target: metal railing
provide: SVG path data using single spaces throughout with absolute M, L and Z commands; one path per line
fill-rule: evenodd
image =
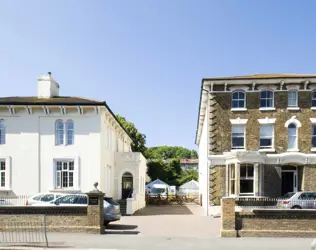
M 22 206 L 26 205 L 27 200 L 31 197 L 28 195 L 18 195 L 14 197 L 0 196 L 0 206 L 3 205 L 7 205 Z
M 5 217 L 7 215 L 0 215 L 0 245 L 11 246 L 9 245 L 19 246 L 23 245 L 32 246 L 41 246 L 48 247 L 48 242 L 46 228 L 46 215 L 37 215 L 36 218 L 32 217 L 29 215 L 25 215 L 17 216 L 15 221 L 6 220 Z
M 284 198 L 246 198 L 238 197 L 240 198 L 236 198 L 235 203 L 236 207 L 242 210 L 261 209 L 316 209 L 316 200 L 314 199 L 296 199 L 292 200 Z

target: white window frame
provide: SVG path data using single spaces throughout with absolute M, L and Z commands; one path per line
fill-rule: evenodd
M 229 173 L 228 171 L 229 179 L 229 196 L 237 196 L 236 191 L 236 169 L 235 164 L 230 164 L 228 165 L 229 169 Z M 234 193 L 232 193 L 232 187 L 234 187 Z M 232 172 L 234 173 L 234 177 L 232 177 Z
M 275 106 L 274 97 L 274 90 L 270 89 L 262 89 L 260 92 L 260 109 L 258 110 L 275 110 L 274 104 Z M 272 100 L 272 106 L 264 107 L 261 106 L 261 100 Z M 272 94 L 272 98 L 262 98 L 261 96 L 262 92 L 271 92 Z
M 260 127 L 260 133 L 259 144 L 260 150 L 265 150 L 270 149 L 268 150 L 274 149 L 274 125 L 272 124 L 261 124 Z M 265 127 L 263 126 L 270 126 L 272 128 L 271 135 L 272 136 L 261 136 L 261 128 Z M 271 139 L 271 146 L 261 146 L 261 139 Z
M 69 191 L 79 191 L 80 189 L 80 174 L 79 157 L 57 157 L 53 158 L 53 184 L 51 190 L 52 191 L 58 190 L 59 191 L 64 191 L 62 190 Z M 58 186 L 57 179 L 57 171 L 58 173 L 57 166 L 57 162 L 74 162 L 74 170 L 70 170 L 73 172 L 73 187 L 66 187 Z M 62 175 L 61 177 L 61 185 L 62 183 Z
M 299 91 L 295 90 L 292 89 L 288 91 L 288 109 L 295 108 L 299 107 L 298 106 L 298 92 Z M 294 101 L 296 103 L 292 105 L 291 106 L 290 101 Z M 294 94 L 293 98 L 294 97 L 293 99 L 291 96 L 291 94 Z
M 234 150 L 245 150 L 246 148 L 246 125 L 242 124 L 234 124 L 232 125 L 231 138 L 231 149 Z M 244 142 L 244 146 L 242 147 L 233 147 L 233 138 L 242 138 L 240 137 L 233 137 L 233 128 L 234 126 L 238 126 L 243 128 L 243 134 Z
M 61 145 L 64 145 L 65 141 L 65 129 L 64 125 L 63 120 L 59 119 L 55 121 L 55 145 L 57 146 Z M 58 131 L 61 131 L 62 132 L 62 136 L 60 139 Z M 58 128 L 58 124 L 62 124 L 62 129 Z M 62 139 L 62 141 L 59 140 Z
M 0 119 L 0 145 L 2 145 L 6 144 L 6 132 L 5 123 L 4 119 Z
M 244 164 L 240 164 L 239 185 L 241 188 L 241 180 L 252 180 L 253 186 L 253 192 L 251 193 L 241 193 L 240 191 L 239 196 L 254 196 L 255 194 L 255 166 L 254 164 L 250 164 L 242 163 Z M 253 173 L 252 177 L 248 177 L 248 168 L 250 165 L 253 169 Z M 246 167 L 246 177 L 241 177 L 241 169 L 242 167 Z
M 314 107 L 313 105 L 313 101 L 315 101 L 315 104 L 316 102 L 316 90 L 313 90 L 312 93 L 312 101 L 311 105 L 312 103 L 311 107 L 312 109 L 316 109 L 316 104 L 315 105 Z M 315 92 L 315 97 L 313 97 L 313 96 Z
M 298 129 L 296 124 L 294 123 L 290 123 L 288 127 L 288 152 L 289 151 L 297 150 L 298 148 Z M 289 134 L 290 129 L 293 129 L 294 132 L 294 129 L 295 129 L 295 132 L 294 136 L 292 135 L 291 137 L 294 137 L 295 139 L 294 146 L 290 148 L 289 145 L 289 140 L 290 136 Z M 289 128 L 292 124 L 293 125 L 296 127 L 294 128 Z
M 65 141 L 66 145 L 72 145 L 74 144 L 75 134 L 75 128 L 74 121 L 71 119 L 70 119 L 66 121 L 65 126 L 66 126 Z M 72 140 L 69 144 L 69 132 L 73 133 L 72 134 Z M 69 128 L 69 123 L 72 123 L 73 128 Z
M 261 148 L 259 150 L 259 152 L 275 152 L 274 144 L 275 142 L 274 143 L 275 137 L 275 130 L 274 126 L 276 119 L 277 118 L 269 118 L 267 117 L 263 119 L 258 119 L 258 121 L 261 127 L 261 125 L 266 125 L 270 124 L 273 125 L 273 133 L 272 144 L 272 148 L 265 148 L 261 149 Z M 259 142 L 260 145 L 260 142 L 259 140 Z M 260 146 L 261 145 L 258 146 L 260 147 Z
M 287 120 L 285 124 L 285 128 L 287 129 L 287 135 L 289 131 L 288 132 L 289 126 L 290 124 L 294 124 L 296 127 L 296 134 L 295 147 L 293 148 L 288 148 L 287 151 L 297 152 L 299 151 L 298 146 L 299 135 L 298 134 L 298 128 L 302 127 L 301 126 L 301 122 L 300 121 L 296 119 L 296 116 L 292 116 L 289 120 Z
M 12 190 L 11 184 L 11 157 L 7 157 L 9 156 L 5 157 L 0 157 L 0 162 L 4 162 L 5 166 L 5 170 L 0 171 L 4 173 L 5 177 L 5 182 L 3 187 L 1 184 L 1 178 L 0 180 L 0 190 L 4 191 L 8 191 Z M 0 176 L 1 177 L 1 174 Z
M 315 127 L 316 129 L 316 123 L 312 123 L 312 140 L 311 144 L 312 142 L 312 147 L 311 151 L 316 151 L 316 144 L 314 147 L 313 142 L 313 138 L 316 138 L 316 133 L 315 135 L 313 134 L 314 128 Z
M 235 90 L 232 92 L 232 96 L 231 103 L 232 107 L 231 110 L 234 111 L 243 111 L 247 110 L 246 105 L 246 92 L 242 90 Z M 240 106 L 238 105 L 238 107 L 234 107 L 233 106 L 234 101 L 237 101 L 238 103 L 239 105 L 239 100 L 240 101 L 243 101 L 244 103 L 243 107 L 239 107 Z M 244 98 L 242 99 L 239 98 L 239 93 L 243 93 L 244 94 Z M 238 93 L 238 98 L 236 99 L 233 98 L 234 93 Z

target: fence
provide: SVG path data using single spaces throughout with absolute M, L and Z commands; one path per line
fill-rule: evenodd
M 34 246 L 41 246 L 48 247 L 48 243 L 46 229 L 46 215 L 37 215 L 36 217 L 31 215 L 16 216 L 15 221 L 10 220 L 9 216 L 1 215 L 0 218 L 0 245 L 14 245 L 19 246 L 23 245 Z
M 7 196 L 0 196 L 0 205 L 5 205 L 10 206 L 14 205 L 15 206 L 25 206 L 27 201 L 30 197 L 29 195 L 18 195 L 13 197 Z

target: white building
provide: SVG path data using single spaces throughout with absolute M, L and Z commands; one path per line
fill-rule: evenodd
M 131 152 L 131 139 L 106 103 L 78 97 L 59 96 L 59 86 L 49 72 L 47 76 L 42 76 L 38 78 L 37 96 L 31 97 L 6 97 L 0 98 L 0 149 L 1 179 L 0 196 L 24 194 L 30 195 L 41 192 L 53 191 L 64 192 L 86 192 L 92 190 L 94 182 L 99 182 L 99 189 L 108 195 L 118 199 L 126 198 L 131 195 L 132 188 L 138 200 L 139 208 L 144 206 L 146 167 L 146 160 L 141 153 Z

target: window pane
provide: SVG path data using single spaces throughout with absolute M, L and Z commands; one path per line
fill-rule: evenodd
M 5 166 L 5 161 L 1 161 L 0 164 L 1 168 L 0 166 L 1 170 L 5 170 L 6 169 Z
M 272 139 L 266 138 L 262 139 L 261 137 L 260 142 L 260 148 L 265 148 L 272 147 Z
M 246 166 L 240 166 L 240 177 L 246 177 L 247 172 L 246 171 Z
M 243 92 L 239 92 L 239 99 L 244 99 L 245 97 L 245 93 Z
M 254 176 L 254 167 L 252 165 L 248 165 L 247 168 L 247 177 L 249 178 L 250 176 L 250 178 Z
M 63 188 L 68 187 L 68 172 L 62 172 L 62 186 Z
M 60 170 L 62 170 L 62 162 L 57 162 L 57 168 L 58 172 Z
M 238 92 L 234 92 L 232 98 L 234 99 L 238 99 Z
M 230 184 L 231 190 L 230 188 L 231 195 L 234 195 L 235 193 L 235 181 L 233 180 L 230 182 L 231 186 Z
M 1 172 L 1 187 L 5 187 L 5 172 Z
M 233 138 L 232 143 L 233 144 L 232 147 L 235 148 L 244 148 L 244 138 Z
M 296 129 L 296 125 L 292 123 L 287 127 L 290 129 Z
M 232 128 L 232 133 L 235 134 L 239 133 L 240 134 L 244 134 L 244 126 L 242 125 L 233 125 Z
M 273 98 L 273 92 L 271 91 L 267 91 L 266 93 L 266 97 L 269 98 Z
M 267 105 L 267 103 L 266 99 L 262 99 L 260 102 L 260 107 L 266 107 Z
M 253 193 L 253 180 L 240 180 L 240 193 Z
M 273 99 L 267 99 L 267 107 L 273 107 Z
M 244 101 L 239 101 L 239 108 L 244 108 Z
M 74 162 L 69 162 L 69 170 L 74 170 Z
M 267 98 L 267 96 L 266 91 L 262 91 L 260 97 L 261 98 Z
M 312 127 L 312 135 L 316 135 L 316 126 L 314 124 Z
M 61 172 L 57 172 L 56 174 L 57 182 L 56 180 L 56 185 L 59 189 L 61 186 Z
M 260 137 L 272 137 L 273 133 L 273 125 L 271 124 L 267 125 L 261 125 L 260 128 Z
M 67 162 L 63 162 L 63 170 L 67 170 L 68 168 L 68 163 Z
M 313 136 L 312 139 L 312 147 L 316 147 L 316 136 Z
M 238 108 L 238 101 L 233 101 L 232 104 L 233 109 L 234 108 Z
M 67 186 L 72 187 L 73 187 L 73 172 L 69 172 L 69 185 Z
M 235 179 L 235 166 L 234 165 L 230 165 L 230 170 L 231 170 L 230 174 L 230 178 L 233 179 Z
M 291 149 L 296 148 L 296 136 L 289 136 L 288 139 L 288 148 Z
M 316 107 L 316 99 L 314 100 L 312 100 L 312 107 Z

